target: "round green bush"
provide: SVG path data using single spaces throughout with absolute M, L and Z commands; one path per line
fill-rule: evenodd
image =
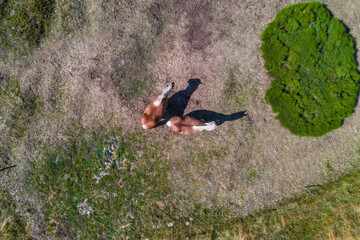
M 344 119 L 352 114 L 356 105 L 360 76 L 357 72 L 353 39 L 348 33 L 344 25 L 337 19 L 320 3 L 311 2 L 296 4 L 281 10 L 273 21 L 266 27 L 261 36 L 263 57 L 265 61 L 265 67 L 273 80 L 265 96 L 266 101 L 271 105 L 274 112 L 278 113 L 277 117 L 283 126 L 287 128 L 293 133 L 300 136 L 321 136 L 332 130 L 340 127 Z

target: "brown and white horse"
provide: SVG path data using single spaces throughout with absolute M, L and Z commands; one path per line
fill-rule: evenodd
M 141 124 L 144 129 L 150 129 L 155 127 L 159 122 L 159 121 L 163 119 L 163 116 L 168 103 L 168 96 L 169 94 L 172 90 L 174 86 L 174 83 L 169 83 L 167 86 L 160 95 L 156 97 L 156 99 L 149 104 L 145 110 L 141 120 Z
M 201 132 L 205 130 L 210 131 L 214 130 L 219 122 L 220 121 L 214 121 L 206 123 L 202 120 L 199 120 L 193 117 L 189 116 L 184 116 L 182 117 L 172 117 L 167 123 L 171 130 L 178 132 L 182 134 L 193 134 Z

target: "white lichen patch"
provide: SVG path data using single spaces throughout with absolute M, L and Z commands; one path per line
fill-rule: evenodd
M 95 178 L 97 185 L 101 179 L 102 178 L 107 175 L 109 175 L 108 169 L 103 170 L 105 171 L 99 171 L 101 172 L 97 175 L 94 175 L 93 178 L 94 180 Z
M 96 184 L 98 184 L 103 177 L 110 174 L 109 171 L 112 165 L 115 164 L 118 168 L 118 169 L 122 168 L 122 163 L 126 160 L 125 157 L 122 161 L 119 157 L 119 154 L 117 150 L 119 147 L 118 141 L 114 139 L 114 140 L 109 141 L 108 145 L 103 148 L 103 150 L 104 168 L 100 168 L 100 169 L 99 173 L 93 176 L 93 180 L 94 178 L 96 180 Z
M 87 214 L 88 216 L 93 213 L 93 209 L 89 204 L 88 206 L 87 199 L 85 199 L 83 203 L 79 203 L 77 206 L 78 212 L 81 214 L 79 215 L 83 215 Z

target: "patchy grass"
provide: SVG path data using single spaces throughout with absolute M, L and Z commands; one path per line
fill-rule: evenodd
M 239 74 L 239 66 L 236 66 L 236 65 L 229 69 L 228 75 L 226 80 L 225 89 L 223 90 L 224 98 L 227 102 L 227 105 L 230 109 L 238 107 L 245 107 L 245 97 L 242 93 L 243 87 L 241 83 L 238 78 Z
M 316 239 L 356 239 L 360 234 L 360 175 L 358 166 L 351 173 L 335 181 L 320 187 L 310 188 L 314 196 L 307 193 L 303 194 L 297 198 L 291 199 L 283 202 L 278 205 L 257 212 L 244 218 L 228 224 L 233 226 L 229 229 L 224 229 L 213 234 L 214 239 Z
M 147 93 L 151 92 L 156 82 L 156 73 L 151 63 L 155 61 L 155 57 L 163 50 L 155 48 L 158 37 L 166 26 L 167 20 L 165 16 L 163 16 L 161 3 L 156 3 L 152 4 L 139 2 L 131 5 L 128 1 L 121 4 L 131 8 L 137 7 L 148 13 L 147 14 L 147 19 L 142 20 L 143 23 L 137 27 L 135 32 L 131 36 L 131 43 L 122 46 L 120 52 L 116 56 L 113 66 L 114 71 L 111 75 L 111 80 L 119 95 L 123 97 L 127 100 L 137 99 L 139 96 L 143 96 Z
M 147 208 L 147 202 L 161 201 L 163 199 L 157 199 L 159 192 L 166 191 L 166 183 L 161 182 L 167 179 L 160 175 L 165 171 L 156 171 L 157 164 L 146 164 L 147 160 L 159 154 L 153 145 L 141 160 L 131 151 L 132 147 L 122 139 L 112 136 L 108 136 L 103 138 L 86 141 L 74 138 L 65 149 L 60 149 L 54 152 L 48 152 L 44 158 L 44 164 L 35 166 L 33 182 L 47 198 L 46 218 L 48 223 L 48 229 L 54 236 L 65 237 L 94 238 L 99 236 L 108 237 L 140 236 L 147 233 L 140 230 L 152 228 L 146 224 L 152 216 Z M 157 188 L 154 187 L 155 180 Z
M 240 65 L 235 63 L 228 71 L 224 87 L 222 91 L 222 95 L 221 99 L 222 99 L 224 105 L 230 110 L 237 110 L 240 108 L 244 108 L 248 107 L 249 103 L 261 97 L 259 92 L 257 88 L 253 84 L 251 80 L 246 78 L 240 71 Z
M 19 166 L 6 179 L 8 188 L 16 187 L 17 209 L 25 218 L 35 239 L 57 238 L 154 239 L 207 239 L 225 236 L 235 214 L 243 215 L 287 197 L 299 189 L 291 183 L 316 182 L 329 171 L 335 179 L 351 160 L 352 147 L 358 139 L 354 130 L 358 128 L 356 119 L 352 118 L 347 125 L 323 138 L 298 138 L 282 128 L 272 117 L 272 113 L 262 98 L 269 81 L 262 67 L 259 35 L 266 25 L 286 3 L 282 1 L 266 4 L 258 0 L 240 4 L 213 2 L 209 8 L 206 1 L 177 1 L 177 5 L 168 5 L 152 11 L 148 22 L 151 1 L 122 1 L 121 8 L 115 6 L 117 0 L 81 2 L 58 0 L 55 9 L 55 23 L 51 25 L 51 35 L 42 46 L 22 60 L 0 64 L 1 71 L 16 75 L 20 86 L 9 91 L 19 95 L 5 92 L 4 99 L 8 110 L 3 115 L 11 125 L 0 124 L 10 134 L 10 125 L 24 130 L 18 131 L 19 141 L 10 143 L 9 149 L 4 149 L 4 159 Z M 181 90 L 192 76 L 200 78 L 204 83 L 191 96 L 186 111 L 201 109 L 214 110 L 227 115 L 246 109 L 248 116 L 237 121 L 227 121 L 214 131 L 192 136 L 176 136 L 165 126 L 140 134 L 138 122 L 153 86 L 158 87 L 166 80 L 176 81 L 177 90 Z M 41 98 L 25 102 L 35 102 L 35 107 L 24 106 L 22 98 L 28 93 L 22 83 L 32 87 L 36 81 L 41 92 L 35 91 L 33 96 L 40 94 Z M 215 29 L 218 22 L 240 23 L 229 29 L 239 31 L 235 41 L 229 39 L 227 26 L 222 35 Z M 27 177 L 29 164 L 34 167 L 34 184 L 23 186 L 23 179 Z M 123 137 L 119 132 L 104 135 L 107 131 L 120 125 L 125 133 L 134 133 Z M 85 135 L 78 125 L 88 129 L 105 128 L 92 135 Z M 170 11 L 175 12 L 169 21 L 158 15 Z M 202 30 L 194 32 L 193 41 L 189 42 L 188 28 Z M 158 27 L 151 27 L 153 23 L 166 27 L 157 39 Z M 100 148 L 118 145 L 113 154 Z M 1 134 L 0 142 L 15 138 Z M 343 18 L 350 16 L 342 3 Z M 222 92 L 226 92 L 218 102 L 213 99 Z M 107 169 L 111 158 L 118 160 Z M 41 77 L 38 81 L 32 80 L 38 73 Z M 58 21 L 61 15 L 70 20 Z M 128 159 L 126 166 L 122 165 L 124 157 Z M 100 172 L 104 175 L 96 185 Z M 192 49 L 203 44 L 203 49 Z M 236 61 L 241 67 L 232 67 Z M 6 95 L 15 95 L 14 100 Z M 159 40 L 153 45 L 152 39 Z M 73 124 L 73 129 L 65 130 Z M 325 168 L 328 160 L 330 168 Z
M 40 98 L 36 93 L 34 89 L 28 88 L 22 88 L 19 80 L 13 76 L 10 77 L 0 76 L 0 132 L 2 136 L 0 142 L 0 156 L 7 153 L 6 152 L 14 140 L 23 138 L 25 135 L 32 117 L 38 109 L 42 107 L 42 102 Z
M 255 180 L 258 175 L 258 174 L 254 168 L 251 168 L 248 173 L 250 173 L 248 175 L 248 179 L 251 181 Z
M 51 23 L 55 5 L 55 0 L 37 0 L 25 1 L 5 0 L 0 3 L 0 40 L 1 50 L 10 49 L 16 53 L 20 51 L 29 49 L 31 47 L 39 45 L 41 39 L 48 31 Z
M 144 53 L 145 50 L 142 45 L 138 43 L 131 49 L 122 53 L 119 58 L 115 62 L 114 67 L 115 71 L 113 73 L 111 77 L 112 82 L 116 88 L 119 95 L 125 98 L 125 99 L 130 100 L 144 94 L 146 90 L 150 91 L 154 83 L 151 79 L 151 74 L 146 67 Z
M 26 223 L 16 211 L 16 206 L 13 199 L 9 193 L 4 190 L 0 188 L 0 238 L 5 240 L 8 239 L 31 239 Z
M 44 198 L 44 205 L 45 219 L 49 233 L 54 237 L 98 238 L 103 239 L 124 238 L 128 237 L 133 238 L 177 236 L 181 237 L 197 235 L 202 232 L 207 232 L 218 223 L 222 223 L 221 219 L 228 216 L 227 209 L 208 209 L 199 204 L 194 203 L 188 206 L 182 205 L 182 199 L 173 194 L 171 182 L 167 179 L 168 166 L 162 157 L 159 148 L 155 145 L 148 143 L 142 134 L 132 134 L 125 137 L 116 137 L 113 133 L 102 137 L 93 136 L 91 140 L 73 138 L 65 148 L 48 151 L 42 160 L 35 164 L 34 171 L 30 187 Z
M 81 29 L 84 25 L 86 21 L 86 8 L 84 2 L 79 0 L 74 0 L 70 1 L 66 0 L 58 0 L 57 3 L 58 8 L 59 12 L 58 15 L 60 22 L 62 33 L 69 34 L 70 34 L 77 30 Z

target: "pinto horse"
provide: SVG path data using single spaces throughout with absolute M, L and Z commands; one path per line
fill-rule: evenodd
M 178 132 L 182 134 L 193 134 L 201 132 L 205 130 L 210 131 L 214 130 L 219 122 L 220 121 L 214 121 L 206 123 L 204 120 L 199 120 L 193 117 L 189 116 L 177 117 L 178 116 L 170 118 L 170 120 L 166 123 L 170 128 L 170 129 L 176 132 Z
M 155 98 L 155 100 L 150 103 L 145 110 L 141 120 L 141 124 L 142 126 L 145 130 L 154 128 L 159 122 L 159 121 L 163 119 L 163 116 L 168 103 L 168 96 L 169 94 L 172 90 L 174 86 L 174 83 L 169 83 L 167 86 L 160 95 Z

